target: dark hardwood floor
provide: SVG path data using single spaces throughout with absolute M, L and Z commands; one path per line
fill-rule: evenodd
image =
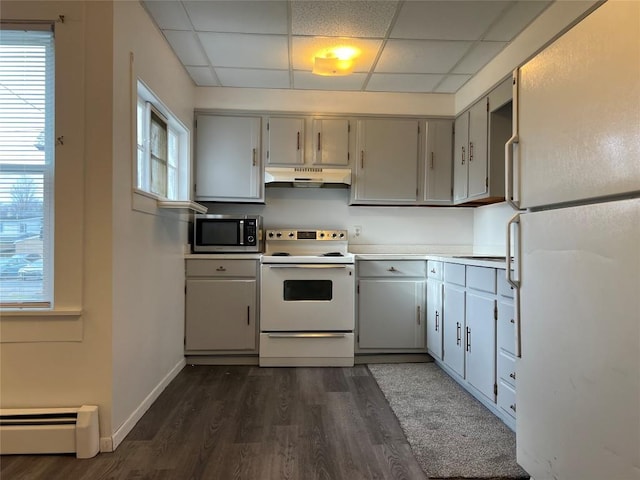
M 4 456 L 0 458 L 0 480 L 146 480 L 218 479 L 275 480 L 328 480 L 389 479 L 422 480 L 426 478 L 416 461 L 396 418 L 366 366 L 350 368 L 263 368 L 248 366 L 186 366 L 161 395 L 114 453 L 102 453 L 92 459 L 77 459 L 73 456 L 59 455 Z

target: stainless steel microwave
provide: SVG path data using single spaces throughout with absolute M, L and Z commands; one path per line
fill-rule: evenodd
M 194 217 L 193 230 L 193 252 L 198 253 L 249 253 L 262 251 L 262 217 L 257 215 L 232 215 L 198 214 Z

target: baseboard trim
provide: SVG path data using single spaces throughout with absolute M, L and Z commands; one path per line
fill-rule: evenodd
M 109 447 L 108 438 L 102 437 L 100 443 L 101 451 L 114 451 L 138 422 L 168 385 L 186 365 L 186 361 L 183 357 L 158 384 L 149 394 L 120 427 L 116 431 L 111 438 L 111 450 L 103 450 L 102 446 Z

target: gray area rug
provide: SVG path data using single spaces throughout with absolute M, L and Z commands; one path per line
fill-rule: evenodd
M 399 364 L 372 364 L 367 366 L 381 389 L 398 419 L 416 458 L 426 475 L 431 479 L 529 479 L 528 475 L 516 462 L 516 442 L 514 433 L 478 401 L 461 387 L 434 363 L 403 363 Z

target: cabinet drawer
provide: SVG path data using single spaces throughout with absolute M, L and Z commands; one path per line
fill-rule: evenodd
M 514 297 L 513 287 L 507 282 L 506 277 L 506 271 L 503 269 L 497 269 L 497 288 L 498 294 L 505 297 L 512 298 Z
M 442 280 L 443 276 L 443 262 L 429 260 L 427 263 L 427 274 L 428 278 L 430 278 Z
M 426 262 L 418 260 L 378 261 L 359 261 L 359 277 L 420 277 L 424 278 L 426 275 Z
M 253 260 L 238 260 L 190 259 L 186 261 L 186 277 L 256 277 L 257 269 L 257 261 Z
M 515 389 L 516 383 L 516 362 L 515 357 L 509 354 L 504 352 L 500 352 L 498 356 L 497 368 L 498 378 L 503 381 L 509 384 Z
M 514 418 L 516 417 L 516 394 L 515 389 L 506 383 L 500 380 L 498 386 L 498 397 L 497 401 L 499 408 L 505 412 L 509 415 Z
M 516 350 L 515 325 L 515 309 L 513 304 L 511 301 L 503 300 L 498 303 L 497 345 L 499 349 L 505 350 L 515 356 Z
M 466 270 L 466 276 L 467 286 L 474 289 L 491 293 L 496 293 L 496 269 L 492 268 L 472 266 L 468 266 Z
M 444 263 L 444 282 L 449 283 L 456 284 L 461 286 L 465 286 L 466 276 L 466 269 L 465 265 L 449 263 Z

